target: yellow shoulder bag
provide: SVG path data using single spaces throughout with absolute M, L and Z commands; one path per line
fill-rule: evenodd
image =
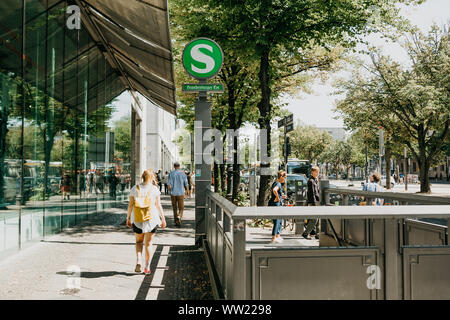
M 140 193 L 139 185 L 136 186 L 137 190 L 137 197 L 135 198 L 134 205 L 134 221 L 143 223 L 141 222 L 147 221 L 151 219 L 151 200 L 149 195 L 151 190 L 144 196 L 146 197 L 142 197 Z

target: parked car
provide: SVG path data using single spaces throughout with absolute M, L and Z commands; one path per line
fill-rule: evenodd
M 336 177 L 336 174 L 329 174 L 328 177 L 328 179 L 334 179 L 335 181 Z
M 288 194 L 293 193 L 295 193 L 295 182 L 296 180 L 300 180 L 301 182 L 305 187 L 306 189 L 307 183 L 307 179 L 305 175 L 303 174 L 287 174 L 287 182 Z

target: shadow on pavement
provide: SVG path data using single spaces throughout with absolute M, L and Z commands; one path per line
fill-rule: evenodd
M 210 282 L 208 270 L 206 265 L 205 256 L 202 248 L 198 248 L 194 246 L 171 246 L 168 254 L 167 265 L 164 269 L 164 274 L 160 286 L 155 287 L 159 289 L 158 300 L 212 300 L 214 299 Z M 152 274 L 146 275 L 137 293 L 136 300 L 145 300 L 150 289 L 153 288 L 151 285 L 156 268 L 162 251 L 163 245 L 158 244 L 151 263 Z
M 140 273 L 129 273 L 125 272 L 109 271 L 104 271 L 100 272 L 81 272 L 80 275 L 81 278 L 95 278 L 110 277 L 118 275 L 126 276 L 130 276 L 143 275 Z M 60 275 L 71 276 L 73 275 L 73 272 L 69 272 L 66 271 L 62 272 L 57 272 L 56 274 Z
M 85 242 L 67 241 L 53 241 L 41 240 L 41 242 L 49 243 L 53 243 L 70 244 L 84 244 L 103 245 L 130 245 L 134 246 L 135 244 L 134 242 L 128 243 L 114 243 L 96 242 Z

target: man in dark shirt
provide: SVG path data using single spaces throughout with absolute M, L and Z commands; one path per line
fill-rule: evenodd
M 307 185 L 307 206 L 320 206 L 320 190 L 318 177 L 319 173 L 319 167 L 315 166 L 311 168 L 311 176 L 308 180 Z M 318 219 L 308 219 L 308 224 L 307 222 L 306 228 L 302 235 L 306 239 L 310 239 L 309 236 L 316 227 Z M 314 232 L 316 239 L 318 239 L 318 233 L 316 229 Z

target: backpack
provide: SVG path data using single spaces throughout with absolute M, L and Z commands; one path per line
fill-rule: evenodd
M 142 223 L 142 222 L 147 221 L 151 219 L 151 201 L 150 196 L 151 188 L 143 198 L 141 194 L 140 195 L 140 190 L 139 185 L 136 186 L 137 192 L 137 197 L 135 197 L 134 206 L 134 221 Z

